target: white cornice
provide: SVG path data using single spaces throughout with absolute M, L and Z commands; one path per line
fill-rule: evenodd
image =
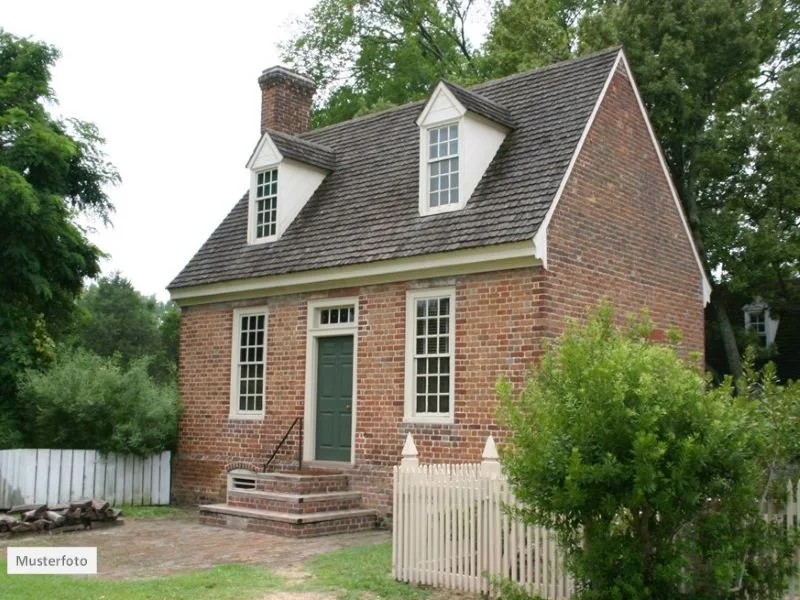
M 264 297 L 292 293 L 323 290 L 425 278 L 438 277 L 541 265 L 541 261 L 535 258 L 533 243 L 529 240 L 512 243 L 403 258 L 262 277 L 171 289 L 171 299 L 183 306 Z

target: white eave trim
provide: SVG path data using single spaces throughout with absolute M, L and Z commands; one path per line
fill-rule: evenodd
M 265 144 L 268 144 L 271 150 L 278 158 L 276 162 L 280 163 L 283 159 L 283 155 L 279 151 L 270 137 L 268 132 L 264 132 L 264 133 L 251 154 L 246 164 L 246 168 L 252 170 L 255 162 L 258 158 Z
M 270 296 L 291 293 L 322 290 L 424 278 L 439 277 L 542 265 L 534 255 L 534 248 L 531 240 L 524 241 L 402 258 L 270 276 L 172 289 L 170 293 L 171 299 L 183 306 Z
M 611 82 L 620 64 L 625 68 L 650 137 L 657 154 L 661 166 L 693 252 L 702 280 L 702 295 L 704 304 L 709 304 L 711 293 L 711 286 L 688 224 L 681 202 L 676 190 L 660 145 L 655 135 L 648 115 L 642 100 L 623 50 L 619 50 L 618 54 L 595 104 L 553 200 L 534 237 L 534 244 L 536 251 L 536 257 L 541 260 L 544 268 L 548 268 L 547 263 L 547 230 L 551 219 L 568 181 Z
M 430 97 L 423 110 L 416 121 L 418 127 L 423 128 L 437 125 L 453 120 L 449 118 L 441 120 L 428 121 L 429 114 L 437 98 L 440 94 L 444 94 L 453 105 L 459 114 L 459 118 L 463 117 L 467 110 L 463 105 L 453 94 L 443 82 L 439 82 Z

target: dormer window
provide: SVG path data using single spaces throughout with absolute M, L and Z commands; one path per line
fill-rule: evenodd
M 247 164 L 250 174 L 248 221 L 248 244 L 256 244 L 276 242 L 280 239 L 329 172 L 335 168 L 335 154 L 327 147 L 279 132 L 267 130 L 262 135 Z
M 429 209 L 434 210 L 438 208 L 459 203 L 459 124 L 450 124 L 428 130 L 428 157 Z
M 255 213 L 256 220 L 255 225 L 255 238 L 260 239 L 273 237 L 276 235 L 277 227 L 278 169 L 272 169 L 258 172 L 256 176 Z
M 506 109 L 486 98 L 448 82 L 440 82 L 416 122 L 420 129 L 419 198 L 419 212 L 421 216 L 464 209 L 498 150 L 513 126 L 513 122 Z

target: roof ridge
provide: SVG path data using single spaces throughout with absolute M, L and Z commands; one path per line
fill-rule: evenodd
M 509 80 L 513 80 L 551 70 L 569 64 L 579 63 L 602 56 L 618 52 L 623 49 L 621 45 L 617 45 L 585 55 L 534 68 L 483 82 L 473 84 L 467 87 L 456 84 L 463 89 L 476 93 L 473 90 L 500 83 Z M 349 124 L 383 116 L 387 114 L 406 109 L 417 104 L 423 105 L 427 100 L 422 99 L 409 102 L 364 115 L 357 115 L 350 119 L 310 130 L 300 135 L 304 136 L 312 135 L 318 132 L 326 131 Z M 439 81 L 450 82 L 444 78 Z M 487 101 L 493 101 L 487 97 Z

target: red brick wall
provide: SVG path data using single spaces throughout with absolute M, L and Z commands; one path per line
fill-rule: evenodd
M 363 492 L 365 504 L 391 510 L 391 466 L 398 464 L 405 435 L 413 432 L 423 461 L 477 461 L 489 432 L 497 434 L 495 384 L 499 374 L 507 374 L 519 383 L 525 368 L 536 358 L 543 324 L 541 317 L 541 285 L 544 275 L 539 267 L 418 282 L 385 284 L 329 293 L 282 296 L 248 304 L 268 304 L 266 419 L 262 421 L 236 421 L 229 418 L 232 311 L 239 303 L 185 308 L 182 320 L 180 388 L 183 406 L 178 454 L 172 490 L 181 501 L 224 500 L 226 464 L 237 462 L 263 463 L 293 419 L 303 414 L 305 383 L 306 314 L 308 299 L 333 296 L 359 296 L 356 428 L 356 465 L 352 475 L 353 488 Z M 445 426 L 403 424 L 404 400 L 406 290 L 426 285 L 456 287 L 456 331 L 455 424 Z M 288 463 L 297 444 L 293 436 L 282 459 Z
M 683 331 L 683 350 L 703 352 L 703 305 L 701 295 L 701 276 L 688 239 L 627 77 L 617 72 L 600 107 L 548 229 L 547 322 L 549 332 L 560 332 L 565 316 L 582 317 L 587 307 L 594 306 L 600 297 L 606 296 L 614 303 L 621 318 L 646 306 L 656 327 L 661 330 L 674 325 Z
M 309 129 L 310 114 L 315 88 L 313 84 L 303 79 L 296 78 L 282 72 L 271 71 L 262 76 L 258 81 L 262 91 L 261 120 L 261 134 L 268 128 L 292 135 L 305 132 Z

